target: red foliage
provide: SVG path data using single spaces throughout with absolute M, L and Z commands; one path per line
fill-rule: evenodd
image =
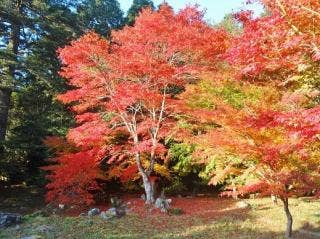
M 60 169 L 51 168 L 53 173 L 52 182 L 49 186 L 49 199 L 53 200 L 56 194 L 62 198 L 63 193 L 70 192 L 70 186 L 64 182 L 69 181 L 76 193 L 86 188 L 89 181 L 95 186 L 94 177 L 99 167 L 91 167 L 104 157 L 109 159 L 111 177 L 120 177 L 121 181 L 127 181 L 131 178 L 136 177 L 137 169 L 141 175 L 149 177 L 154 169 L 155 163 L 162 163 L 167 149 L 159 142 L 165 135 L 173 120 L 170 116 L 175 109 L 174 105 L 175 99 L 167 92 L 171 86 L 184 85 L 188 82 L 188 76 L 195 75 L 201 71 L 214 68 L 215 64 L 226 51 L 228 44 L 228 35 L 224 30 L 211 28 L 203 19 L 203 13 L 195 7 L 188 7 L 176 14 L 167 4 L 163 4 L 158 11 L 144 10 L 137 19 L 133 27 L 125 27 L 121 30 L 112 32 L 112 41 L 106 40 L 91 31 L 76 41 L 58 51 L 63 66 L 61 74 L 74 89 L 58 96 L 59 100 L 65 104 L 72 104 L 71 109 L 77 114 L 76 119 L 78 126 L 68 131 L 67 140 L 79 148 L 79 153 L 64 155 L 57 159 Z M 74 180 L 77 175 L 74 168 L 82 172 L 80 167 L 88 171 L 88 176 L 76 185 Z M 68 174 L 68 167 L 71 174 L 64 179 L 53 176 L 60 173 Z M 99 152 L 103 153 L 90 158 L 87 152 Z M 77 158 L 84 163 L 72 168 Z
M 293 35 L 289 30 L 288 24 L 283 17 L 279 14 L 253 19 L 246 13 L 241 13 L 236 16 L 240 21 L 244 21 L 244 32 L 239 36 L 234 38 L 231 46 L 227 54 L 227 58 L 229 62 L 239 67 L 241 77 L 258 78 L 262 76 L 264 81 L 268 80 L 283 80 L 283 77 L 298 70 L 297 65 L 302 62 L 303 48 L 303 36 L 299 35 Z M 265 75 L 270 75 L 269 79 Z
M 239 187 L 239 194 L 259 192 L 263 195 L 277 195 L 284 199 L 294 195 L 298 196 L 319 190 L 320 171 L 316 165 L 319 163 L 318 151 L 320 126 L 320 115 L 319 106 L 309 109 L 303 108 L 303 104 L 310 100 L 300 94 L 293 94 L 287 91 L 284 95 L 282 101 L 275 105 L 267 107 L 263 105 L 246 111 L 240 110 L 236 115 L 241 116 L 234 121 L 235 113 L 226 112 L 233 120 L 223 122 L 222 134 L 224 134 L 224 140 L 217 145 L 236 155 L 241 155 L 244 163 L 252 162 L 253 166 L 250 172 L 255 175 L 256 180 L 249 182 L 244 186 Z M 244 30 L 242 34 L 234 38 L 231 46 L 226 56 L 229 62 L 237 69 L 242 79 L 251 80 L 281 86 L 289 80 L 291 76 L 300 74 L 299 66 L 314 64 L 311 59 L 318 60 L 319 39 L 320 3 L 316 0 L 290 0 L 286 1 L 270 0 L 261 0 L 266 6 L 269 12 L 268 16 L 260 17 L 255 19 L 246 12 L 236 13 L 236 18 L 243 22 Z M 284 108 L 284 104 L 292 104 L 289 110 Z M 216 144 L 216 139 L 211 141 Z
M 53 201 L 57 203 L 81 205 L 84 204 L 93 204 L 93 197 L 90 191 L 98 190 L 99 187 L 95 180 L 100 174 L 98 165 L 99 157 L 98 157 L 101 153 L 99 148 L 95 148 L 90 150 L 76 153 L 71 153 L 62 155 L 54 159 L 56 164 L 42 168 L 52 172 L 48 177 L 52 182 L 47 185 L 48 191 L 46 199 L 49 202 Z

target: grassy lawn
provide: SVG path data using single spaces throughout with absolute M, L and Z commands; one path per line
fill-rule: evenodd
M 182 215 L 165 215 L 155 211 L 150 211 L 144 207 L 141 200 L 137 199 L 129 199 L 131 211 L 128 215 L 120 219 L 104 220 L 98 216 L 94 217 L 80 217 L 62 216 L 55 215 L 48 217 L 26 215 L 23 222 L 20 226 L 19 230 L 13 227 L 0 231 L 0 238 L 21 238 L 22 236 L 39 235 L 39 238 L 83 239 L 116 238 L 164 238 L 210 238 L 225 239 L 258 238 L 283 238 L 283 231 L 285 227 L 285 218 L 281 204 L 274 206 L 269 198 L 246 200 L 252 205 L 251 209 L 237 209 L 234 201 L 230 199 L 204 198 L 198 198 L 173 198 L 173 207 L 178 207 L 183 209 L 185 213 Z M 290 205 L 294 220 L 294 238 L 319 238 L 319 234 L 309 234 L 305 231 L 320 233 L 320 201 L 310 200 L 306 198 L 291 199 Z M 40 232 L 36 228 L 42 225 L 47 225 L 53 228 L 48 232 Z

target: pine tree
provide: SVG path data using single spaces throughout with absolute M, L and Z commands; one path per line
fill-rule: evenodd
M 78 6 L 78 11 L 79 17 L 86 29 L 91 29 L 103 36 L 108 36 L 112 29 L 117 29 L 123 26 L 124 22 L 123 13 L 117 0 L 86 0 Z
M 127 13 L 127 17 L 126 21 L 128 25 L 133 25 L 137 16 L 139 15 L 140 11 L 144 8 L 150 7 L 153 11 L 155 8 L 153 3 L 152 0 L 133 0 L 133 2 Z

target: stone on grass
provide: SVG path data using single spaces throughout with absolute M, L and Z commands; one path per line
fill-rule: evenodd
M 99 215 L 100 211 L 100 209 L 98 208 L 93 208 L 88 211 L 88 216 L 94 216 Z
M 107 212 L 102 211 L 100 214 L 100 216 L 102 219 L 107 220 L 111 219 L 115 217 L 116 216 L 112 214 L 106 211 Z
M 126 215 L 127 209 L 127 208 L 123 206 L 121 207 L 116 208 L 114 207 L 110 208 L 105 212 L 107 216 L 117 217 L 119 218 Z
M 240 209 L 247 209 L 251 208 L 251 205 L 245 201 L 240 201 L 236 203 L 236 207 Z
M 116 208 L 116 216 L 119 218 L 125 216 L 127 211 L 126 207 L 118 207 L 120 208 Z
M 117 215 L 117 209 L 113 207 L 111 209 L 110 207 L 107 211 L 108 214 L 115 216 Z
M 41 239 L 44 238 L 38 235 L 32 235 L 30 236 L 23 237 L 20 239 Z
M 17 224 L 21 222 L 22 218 L 23 217 L 19 214 L 15 213 L 6 213 L 0 212 L 0 228 L 11 226 Z
M 116 197 L 112 197 L 111 200 L 111 202 L 112 208 L 108 209 L 107 212 L 119 218 L 126 215 L 126 213 L 127 205 L 120 199 Z
M 52 231 L 53 231 L 53 227 L 51 226 L 45 225 L 41 225 L 39 226 L 34 230 L 40 233 L 48 233 Z
M 126 215 L 126 208 L 116 208 L 112 207 L 114 208 L 109 208 L 108 210 L 104 212 L 104 211 L 100 213 L 100 217 L 106 220 L 107 220 L 117 217 L 119 218 Z

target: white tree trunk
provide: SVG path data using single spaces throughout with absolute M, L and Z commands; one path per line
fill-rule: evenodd
M 146 174 L 143 174 L 142 176 L 144 188 L 145 188 L 146 198 L 146 204 L 151 204 L 155 202 L 154 195 L 154 190 L 153 185 L 149 178 Z

